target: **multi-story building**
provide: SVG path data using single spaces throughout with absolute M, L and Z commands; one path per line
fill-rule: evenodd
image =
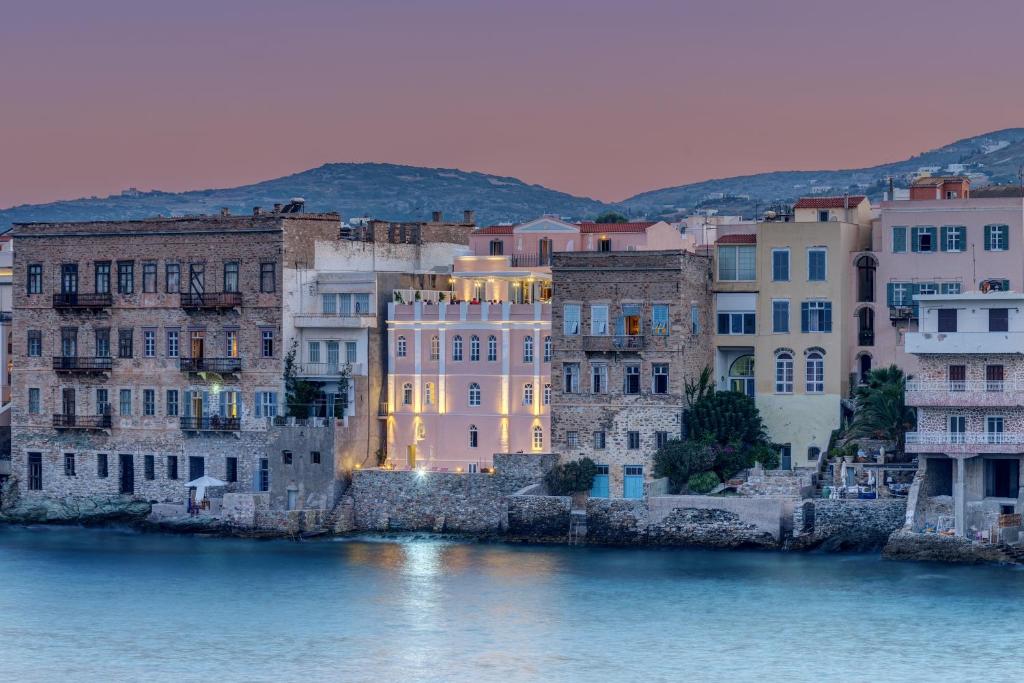
M 565 459 L 592 458 L 600 468 L 590 495 L 602 497 L 642 498 L 653 473 L 652 456 L 667 440 L 681 437 L 686 381 L 694 379 L 713 362 L 709 331 L 711 258 L 685 251 L 636 251 L 556 253 L 553 260 L 553 337 L 551 425 L 554 448 Z
M 182 501 L 186 495 L 185 483 L 206 473 L 226 482 L 230 491 L 265 491 L 283 507 L 324 506 L 340 475 L 330 454 L 267 450 L 274 418 L 284 417 L 283 355 L 287 352 L 282 310 L 284 285 L 298 280 L 295 272 L 312 264 L 317 241 L 337 241 L 340 223 L 337 214 L 306 214 L 298 201 L 271 213 L 256 209 L 251 216 L 222 215 L 125 221 L 19 224 L 13 229 L 19 246 L 14 263 L 13 468 L 22 497 L 135 496 L 153 501 Z M 314 478 L 322 488 L 312 492 L 292 468 L 305 460 L 325 473 Z
M 720 226 L 715 246 L 714 303 L 715 314 L 714 365 L 717 387 L 742 392 L 754 397 L 772 441 L 782 445 L 782 468 L 809 466 L 828 445 L 832 431 L 841 426 L 842 400 L 849 392 L 849 352 L 847 329 L 853 322 L 855 296 L 850 290 L 852 254 L 863 251 L 870 242 L 871 207 L 864 196 L 804 198 L 796 203 L 793 216 L 755 223 Z
M 551 258 L 555 252 L 589 251 L 598 252 L 684 248 L 680 232 L 666 223 L 572 224 L 547 216 L 520 225 L 492 226 L 475 230 L 469 237 L 470 255 L 456 258 L 449 282 L 437 289 L 399 291 L 388 310 L 388 376 L 387 419 L 389 457 L 395 466 L 471 470 L 489 466 L 493 452 L 543 452 L 551 450 L 549 422 L 551 339 Z
M 917 375 L 907 383 L 906 402 L 917 410 L 917 430 L 907 434 L 906 452 L 919 454 L 919 475 L 909 511 L 917 531 L 929 526 L 941 530 L 951 521 L 957 535 L 971 537 L 998 527 L 999 515 L 1022 512 L 1020 480 L 1024 443 L 1024 295 L 1010 292 L 915 295 L 920 329 L 906 334 L 906 353 L 916 358 Z

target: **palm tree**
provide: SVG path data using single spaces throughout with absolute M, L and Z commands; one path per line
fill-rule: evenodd
M 914 429 L 916 424 L 916 412 L 905 404 L 905 387 L 907 378 L 901 369 L 895 365 L 890 366 L 873 370 L 868 374 L 866 383 L 855 390 L 856 413 L 849 430 L 849 436 L 856 437 L 882 439 L 894 443 L 898 454 L 904 454 L 905 433 Z

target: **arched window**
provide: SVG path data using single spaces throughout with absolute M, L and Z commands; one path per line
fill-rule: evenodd
M 461 335 L 454 335 L 452 342 L 452 361 L 459 361 L 463 360 L 463 340 Z
M 492 335 L 488 337 L 487 360 L 493 362 L 497 360 L 497 341 L 496 336 Z
M 532 383 L 528 383 L 524 385 L 523 394 L 523 400 L 522 402 L 524 406 L 532 406 L 534 397 L 534 389 Z
M 439 340 L 438 336 L 434 335 L 431 339 L 430 346 L 430 359 L 433 361 L 439 361 L 440 349 Z
M 875 261 L 871 256 L 863 255 L 858 258 L 856 262 L 858 282 L 858 302 L 874 302 L 875 276 L 876 265 Z M 946 232 L 944 228 L 943 233 Z
M 543 430 L 541 426 L 538 425 L 533 428 L 532 448 L 536 451 L 539 451 L 543 449 Z
M 544 351 L 543 349 L 544 357 L 544 362 L 551 362 L 553 354 L 553 345 L 551 336 L 545 336 L 544 341 Z
M 474 382 L 469 385 L 468 398 L 469 406 L 481 406 L 481 389 L 479 384 Z
M 874 312 L 871 307 L 865 306 L 860 309 L 857 313 L 858 325 L 858 345 L 863 346 L 873 346 L 874 342 Z
M 474 425 L 470 425 L 469 430 L 469 447 L 474 448 L 478 448 L 478 428 Z
M 859 364 L 859 382 L 865 385 L 868 381 L 868 377 L 872 368 L 872 358 L 870 354 L 865 353 L 860 355 L 858 360 Z
M 424 384 L 424 404 L 429 406 L 434 404 L 434 385 L 431 381 Z
M 470 361 L 480 361 L 480 340 L 478 336 L 472 335 L 470 341 Z
M 411 405 L 413 401 L 413 385 L 410 383 L 404 383 L 403 388 L 402 401 L 404 405 Z
M 808 447 L 807 455 L 808 461 L 817 461 L 821 449 L 815 446 Z
M 806 384 L 805 389 L 807 393 L 824 393 L 824 363 L 822 351 L 814 350 L 806 354 Z
M 728 385 L 730 390 L 742 393 L 752 397 L 755 395 L 754 365 L 754 355 L 745 355 L 736 358 L 730 366 L 728 377 Z
M 532 335 L 528 335 L 524 338 L 523 345 L 523 362 L 532 362 L 534 353 L 534 340 Z
M 543 405 L 550 405 L 551 399 L 551 384 L 549 383 L 544 385 L 543 390 Z
M 794 385 L 794 366 L 793 355 L 789 352 L 781 352 L 776 355 L 776 366 L 775 393 L 793 393 Z
M 396 352 L 398 357 L 406 357 L 407 353 L 407 339 L 403 336 L 399 336 L 397 339 L 396 348 Z

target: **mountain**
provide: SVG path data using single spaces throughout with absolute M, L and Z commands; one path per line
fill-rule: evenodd
M 764 210 L 769 204 L 791 202 L 801 196 L 820 194 L 866 194 L 874 201 L 879 201 L 891 175 L 897 187 L 907 187 L 914 173 L 922 169 L 971 174 L 975 186 L 993 183 L 1017 183 L 1019 170 L 1024 164 L 1024 128 L 1012 128 L 963 139 L 904 160 L 861 169 L 806 171 L 781 171 L 711 180 L 641 193 L 623 201 L 621 205 L 631 214 L 654 216 L 680 215 L 697 208 L 717 208 L 722 213 L 739 213 L 752 215 L 757 207 Z
M 235 188 L 201 190 L 176 193 L 158 191 L 142 192 L 130 190 L 104 198 L 94 197 L 34 205 L 21 205 L 0 211 L 0 233 L 16 222 L 127 219 L 217 212 L 225 206 L 235 213 L 247 214 L 256 206 L 267 208 L 295 197 L 304 197 L 308 211 L 338 211 L 345 218 L 364 215 L 391 220 L 425 220 L 437 209 L 450 219 L 461 219 L 464 209 L 476 209 L 478 224 L 525 220 L 546 213 L 575 218 L 588 218 L 608 209 L 608 205 L 593 199 L 578 197 L 512 178 L 454 169 L 427 168 L 379 163 L 332 163 L 291 175 Z

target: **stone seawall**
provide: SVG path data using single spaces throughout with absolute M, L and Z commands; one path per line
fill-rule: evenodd
M 901 498 L 884 498 L 872 500 L 840 500 L 818 499 L 805 500 L 797 504 L 793 517 L 794 536 L 790 545 L 794 549 L 821 547 L 831 550 L 866 550 L 883 548 L 892 533 L 903 527 L 906 515 L 907 501 Z

